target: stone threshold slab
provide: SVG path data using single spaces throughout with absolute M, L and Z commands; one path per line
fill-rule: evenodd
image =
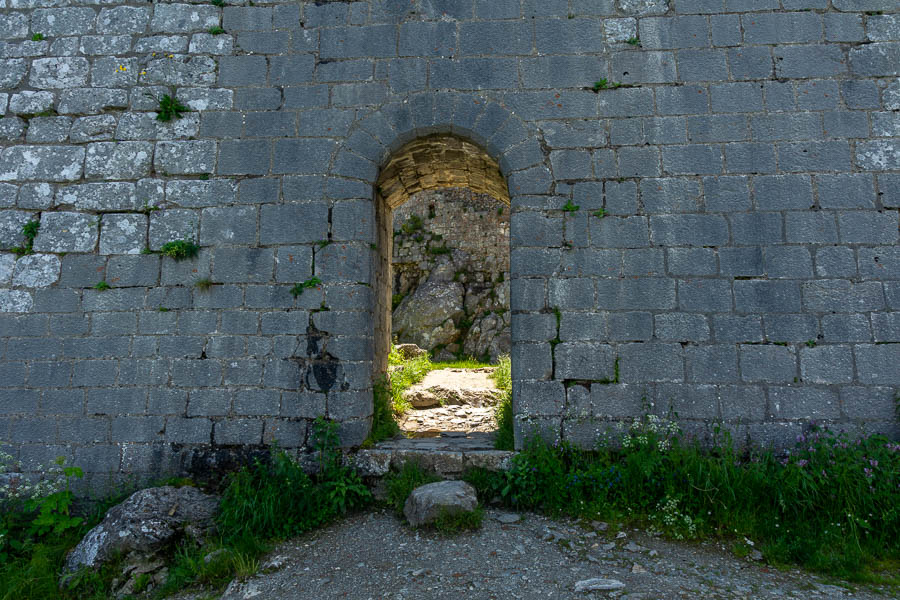
M 372 448 L 359 450 L 353 457 L 353 463 L 364 477 L 383 477 L 391 468 L 398 469 L 407 461 L 418 462 L 424 469 L 431 470 L 443 477 L 452 479 L 461 475 L 466 469 L 479 467 L 494 471 L 509 469 L 510 460 L 516 452 L 497 450 L 493 448 L 493 434 L 476 432 L 467 434 L 448 432 L 439 436 L 419 438 L 402 438 L 384 441 Z

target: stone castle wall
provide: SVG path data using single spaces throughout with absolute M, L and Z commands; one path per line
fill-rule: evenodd
M 609 423 L 650 410 L 676 410 L 687 430 L 701 434 L 720 421 L 741 440 L 788 445 L 809 419 L 898 435 L 894 398 L 900 388 L 900 9 L 895 0 L 399 0 L 198 4 L 62 0 L 0 0 L 0 400 L 0 443 L 30 467 L 62 454 L 86 469 L 93 482 L 177 471 L 276 439 L 286 448 L 304 447 L 310 420 L 322 414 L 340 422 L 344 443 L 357 445 L 368 433 L 380 314 L 390 303 L 390 290 L 375 285 L 386 273 L 384 214 L 398 185 L 412 191 L 446 185 L 411 157 L 380 192 L 375 183 L 396 150 L 418 137 L 453 135 L 483 148 L 500 167 L 510 200 L 510 290 L 514 395 L 518 441 L 536 425 L 547 435 L 590 444 Z M 485 161 L 454 167 L 450 180 L 499 190 Z M 201 246 L 197 256 L 180 262 L 158 253 L 165 243 L 184 238 Z M 180 120 L 157 121 L 157 109 L 167 93 L 191 108 Z M 40 225 L 31 244 L 22 227 L 36 220 Z M 441 160 L 463 160 L 450 146 Z
M 509 206 L 486 195 L 478 195 L 466 188 L 450 188 L 418 193 L 393 213 L 393 334 L 401 342 L 415 343 L 445 360 L 459 354 L 496 361 L 499 356 L 510 353 L 509 308 Z

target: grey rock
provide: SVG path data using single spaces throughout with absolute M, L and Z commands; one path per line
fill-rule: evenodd
M 427 281 L 424 285 L 419 286 L 414 293 L 404 299 L 394 312 L 392 330 L 401 342 L 411 342 L 429 351 L 439 345 L 452 342 L 458 334 L 454 322 L 464 316 L 463 303 L 464 288 L 460 283 Z
M 218 506 L 218 499 L 189 486 L 179 488 L 165 486 L 137 491 L 122 503 L 110 509 L 101 523 L 89 531 L 81 541 L 68 555 L 65 562 L 65 570 L 70 573 L 82 567 L 96 568 L 118 555 L 152 556 L 166 549 L 184 537 L 201 541 L 214 530 L 213 520 Z
M 29 292 L 18 290 L 12 290 L 0 289 L 0 312 L 21 313 L 26 313 L 31 311 L 33 306 L 33 300 L 32 296 Z
M 420 486 L 412 491 L 404 506 L 404 514 L 413 527 L 431 523 L 443 512 L 465 512 L 474 510 L 478 506 L 476 490 L 470 485 L 462 481 L 442 481 Z

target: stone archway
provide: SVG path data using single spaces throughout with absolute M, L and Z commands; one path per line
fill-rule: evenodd
M 390 340 L 390 246 L 392 230 L 390 211 L 415 191 L 444 187 L 461 186 L 492 195 L 510 205 L 511 229 L 515 224 L 517 206 L 530 210 L 553 203 L 554 180 L 549 159 L 544 150 L 539 132 L 505 107 L 482 96 L 448 92 L 424 92 L 381 107 L 354 123 L 343 143 L 333 156 L 326 186 L 326 195 L 332 207 L 332 237 L 343 242 L 371 248 L 372 267 L 369 282 L 372 292 L 369 302 L 372 343 L 369 350 L 369 368 L 374 375 L 385 371 Z M 517 385 L 546 378 L 547 374 L 531 368 L 517 368 L 517 356 L 529 354 L 528 344 L 518 349 L 514 332 L 512 345 L 514 406 L 517 444 L 521 443 L 518 422 L 523 418 L 540 423 L 547 417 L 554 421 L 552 427 L 559 428 L 558 416 L 541 409 L 542 404 L 518 398 Z M 511 272 L 510 311 L 515 332 L 517 304 L 521 299 L 515 288 L 516 275 Z M 362 439 L 364 433 L 355 429 L 350 438 Z M 338 413 L 342 408 L 329 406 L 328 414 Z M 335 236 L 335 223 L 340 223 L 340 234 Z M 510 254 L 516 251 L 516 243 L 510 242 Z M 432 165 L 444 163 L 452 167 L 436 168 Z M 370 394 L 368 415 L 373 414 Z
M 507 184 L 497 162 L 479 146 L 454 134 L 434 134 L 408 142 L 395 152 L 380 173 L 376 184 L 375 207 L 376 218 L 375 295 L 374 333 L 375 372 L 383 372 L 387 367 L 386 361 L 391 341 L 391 310 L 393 230 L 393 212 L 413 195 L 422 191 L 444 188 L 468 188 L 478 194 L 486 194 L 508 205 L 510 201 Z

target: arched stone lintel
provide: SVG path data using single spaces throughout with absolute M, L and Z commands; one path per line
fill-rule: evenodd
M 381 170 L 401 148 L 415 139 L 439 134 L 452 135 L 482 148 L 497 164 L 507 182 L 510 198 L 523 194 L 548 194 L 552 188 L 553 179 L 549 161 L 543 150 L 539 131 L 499 103 L 479 95 L 449 92 L 423 92 L 384 105 L 354 123 L 335 156 L 329 173 L 332 179 L 359 180 L 374 187 Z M 337 184 L 328 189 L 344 187 Z

